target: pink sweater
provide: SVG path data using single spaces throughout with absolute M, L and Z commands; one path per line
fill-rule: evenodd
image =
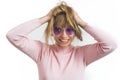
M 113 51 L 116 47 L 116 45 L 114 41 L 106 34 L 104 32 L 94 28 L 88 25 L 86 27 L 84 30 L 90 34 L 97 42 L 97 43 L 87 45 L 83 46 L 71 46 L 63 48 L 56 45 L 50 45 L 49 48 L 46 48 L 46 45 L 40 41 L 34 40 L 29 39 L 27 36 L 30 32 L 37 28 L 41 25 L 38 18 L 33 20 L 29 21 L 22 24 L 16 27 L 8 32 L 7 35 L 8 40 L 16 47 L 20 50 L 22 51 L 30 57 L 35 61 L 38 67 L 39 72 L 40 80 L 83 80 L 83 74 L 86 66 L 92 62 L 104 56 Z

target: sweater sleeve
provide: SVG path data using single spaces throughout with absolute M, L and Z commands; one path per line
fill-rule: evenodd
M 39 54 L 42 49 L 41 48 L 45 45 L 39 41 L 33 40 L 28 38 L 27 35 L 32 31 L 37 28 L 41 25 L 39 21 L 39 19 L 34 19 L 32 20 L 31 20 L 22 24 L 19 25 L 8 32 L 6 36 L 9 41 L 17 48 L 26 54 L 30 57 L 36 62 L 38 58 Z
M 87 65 L 93 62 L 94 61 L 98 60 L 99 59 L 112 52 L 117 46 L 115 42 L 114 41 L 111 36 L 101 30 L 97 28 L 92 27 L 89 25 L 87 25 L 84 30 L 92 36 L 97 42 L 93 44 L 85 45 L 87 46 L 82 47 L 83 51 L 84 55 L 83 53 L 84 57 L 84 60 L 86 65 Z

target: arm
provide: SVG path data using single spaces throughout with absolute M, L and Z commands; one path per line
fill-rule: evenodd
M 89 25 L 79 17 L 77 13 L 74 11 L 75 17 L 76 22 L 77 20 L 78 25 L 79 25 L 88 33 L 98 42 L 96 43 L 87 45 L 82 47 L 84 58 L 84 60 L 86 64 L 87 65 L 105 56 L 106 55 L 107 55 L 113 51 L 116 47 L 116 44 L 110 35 L 109 35 L 103 31 L 99 29 L 92 27 Z
M 86 65 L 87 65 L 105 56 L 112 52 L 114 49 L 115 51 L 115 49 L 117 45 L 116 44 L 110 35 L 109 35 L 103 31 L 97 28 L 92 27 L 89 25 L 85 25 L 87 26 L 83 29 L 92 36 L 97 42 L 96 43 L 87 45 L 83 47 L 84 55 L 84 57 Z
M 50 17 L 48 15 L 46 16 L 45 16 L 41 18 L 32 20 L 19 25 L 11 30 L 6 34 L 7 39 L 17 48 L 25 53 L 35 61 L 37 61 L 39 54 L 43 47 L 44 46 L 41 42 L 34 40 L 29 39 L 27 36 L 29 33 L 37 28 L 41 25 L 45 23 L 49 20 Z

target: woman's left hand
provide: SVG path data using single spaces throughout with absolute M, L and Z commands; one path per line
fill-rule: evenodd
M 85 28 L 87 24 L 86 22 L 82 20 L 76 11 L 72 8 L 75 20 L 76 20 L 77 24 L 81 26 L 83 28 Z

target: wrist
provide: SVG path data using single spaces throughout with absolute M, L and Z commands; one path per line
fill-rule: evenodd
M 78 24 L 80 27 L 84 29 L 87 25 L 87 23 L 82 20 L 80 20 Z
M 39 17 L 39 21 L 42 25 L 43 24 L 49 21 L 50 19 L 50 17 L 48 16 L 44 16 L 40 18 Z

